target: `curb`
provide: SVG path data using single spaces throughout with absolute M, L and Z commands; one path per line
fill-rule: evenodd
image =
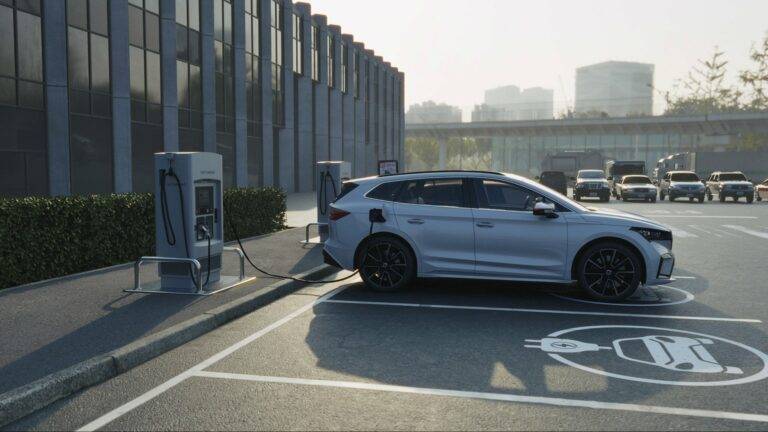
M 307 285 L 293 280 L 282 280 L 260 290 L 210 310 L 198 316 L 154 334 L 140 339 L 110 352 L 99 355 L 0 395 L 0 427 L 5 426 L 78 391 L 108 380 L 211 331 L 229 322 L 292 293 Z M 301 278 L 318 279 L 325 278 L 340 270 L 326 265 L 322 265 L 295 276 Z

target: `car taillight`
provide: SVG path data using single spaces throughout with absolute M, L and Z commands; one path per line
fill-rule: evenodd
M 342 210 L 334 208 L 332 208 L 330 213 L 329 218 L 331 221 L 335 221 L 340 219 L 350 214 L 349 212 Z

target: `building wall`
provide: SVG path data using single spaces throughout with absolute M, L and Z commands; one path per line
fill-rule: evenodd
M 285 0 L 117 0 L 3 0 L 0 7 L 0 196 L 87 194 L 154 190 L 153 153 L 161 151 L 213 151 L 223 155 L 225 186 L 278 185 L 288 192 L 312 190 L 315 186 L 315 161 L 333 159 L 350 161 L 355 175 L 374 174 L 377 160 L 401 154 L 403 136 L 396 118 L 403 112 L 402 95 L 385 99 L 384 88 L 401 89 L 404 76 L 369 50 L 319 15 L 311 15 L 311 5 Z M 328 33 L 334 37 L 333 83 L 328 83 Z M 345 93 L 339 86 L 342 46 L 345 51 L 347 83 Z M 313 70 L 312 34 L 316 37 L 316 74 Z M 382 93 L 373 101 L 373 87 Z M 369 130 L 378 124 L 378 134 Z
M 653 111 L 653 83 L 654 65 L 648 64 L 625 62 L 607 62 L 578 68 L 576 74 L 576 86 L 575 109 L 576 113 L 605 113 L 611 117 L 621 117 L 637 115 L 651 115 Z

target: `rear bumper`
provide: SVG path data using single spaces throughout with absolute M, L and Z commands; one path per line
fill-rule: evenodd
M 324 263 L 331 266 L 342 269 L 342 266 L 325 250 L 322 251 L 323 259 Z

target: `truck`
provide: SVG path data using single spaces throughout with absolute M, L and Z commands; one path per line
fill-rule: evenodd
M 654 168 L 652 178 L 657 184 L 668 171 L 693 171 L 700 177 L 705 179 L 710 177 L 713 172 L 720 171 L 728 172 L 739 171 L 745 174 L 747 178 L 757 182 L 768 177 L 768 151 L 728 151 L 724 152 L 706 151 L 689 152 L 673 154 L 659 160 Z
M 645 175 L 645 161 L 624 161 L 608 160 L 605 165 L 605 169 L 606 177 L 609 183 L 611 194 L 615 197 L 619 196 L 616 184 L 620 182 L 622 177 L 626 175 Z
M 601 152 L 594 150 L 586 151 L 562 151 L 552 154 L 547 154 L 544 158 L 541 164 L 541 171 L 560 171 L 564 173 L 571 183 L 575 181 L 576 174 L 581 170 L 590 169 L 602 169 L 604 159 Z

